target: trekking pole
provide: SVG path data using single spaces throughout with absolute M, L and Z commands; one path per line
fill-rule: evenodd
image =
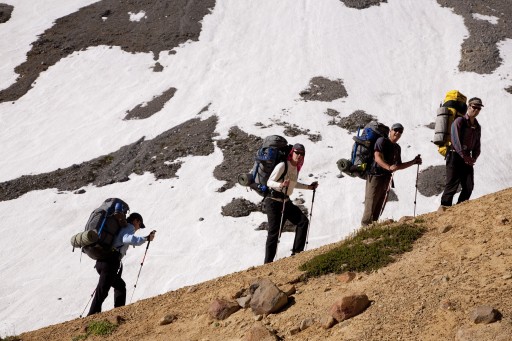
M 283 198 L 283 204 L 281 214 L 280 226 L 279 227 L 278 244 L 280 241 L 280 239 L 282 232 L 283 225 L 284 215 L 286 200 L 286 198 Z M 284 193 L 288 193 L 287 192 L 288 186 L 284 187 Z
M 80 318 L 82 318 L 84 313 L 85 313 L 85 311 L 89 305 L 89 304 L 91 301 L 97 289 L 96 287 L 95 289 L 91 295 L 90 298 L 87 303 L 79 317 Z
M 384 199 L 384 200 L 379 216 L 379 219 L 383 213 L 385 207 L 387 202 L 389 193 L 393 182 L 393 177 L 394 173 L 391 173 L 391 177 L 389 181 L 389 182 Z
M 139 271 L 136 279 L 136 283 L 134 284 L 134 288 L 130 299 L 130 303 L 131 303 L 133 298 L 136 287 L 139 279 L 143 264 L 144 264 L 145 258 L 151 241 L 148 237 L 147 247 L 146 247 L 144 255 L 142 261 L 140 265 Z M 150 234 L 152 234 L 157 231 L 153 230 Z
M 316 187 L 313 191 L 312 201 L 311 206 L 309 217 L 309 223 L 306 237 L 306 241 L 304 250 L 308 249 L 307 248 L 308 242 L 309 231 L 311 224 L 312 215 L 314 202 L 316 191 Z
M 416 215 L 416 210 L 417 198 L 418 186 L 419 168 L 420 165 L 418 163 L 416 180 L 415 187 L 416 187 L 415 190 L 414 207 L 414 218 Z

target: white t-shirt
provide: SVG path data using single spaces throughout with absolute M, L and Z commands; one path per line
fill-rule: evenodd
M 308 185 L 298 182 L 298 172 L 297 167 L 292 165 L 288 160 L 287 162 L 287 172 L 284 178 L 278 182 L 285 170 L 285 166 L 284 162 L 279 163 L 274 169 L 269 178 L 267 182 L 267 186 L 279 192 L 283 192 L 285 188 L 280 188 L 281 182 L 287 179 L 291 180 L 290 181 L 285 194 L 290 197 L 295 188 L 300 189 L 308 189 Z

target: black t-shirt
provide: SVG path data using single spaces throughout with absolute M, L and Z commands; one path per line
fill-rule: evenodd
M 385 162 L 390 165 L 397 165 L 402 163 L 401 156 L 401 147 L 397 143 L 393 143 L 387 138 L 381 137 L 377 139 L 374 148 L 374 152 L 377 151 L 382 153 Z M 390 174 L 388 170 L 381 167 L 374 161 L 371 174 L 375 175 L 379 175 Z

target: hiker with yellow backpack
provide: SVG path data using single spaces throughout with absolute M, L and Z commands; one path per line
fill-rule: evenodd
M 439 147 L 439 152 L 446 157 L 446 182 L 444 191 L 441 200 L 441 205 L 438 211 L 444 211 L 447 207 L 452 205 L 453 198 L 460 183 L 462 190 L 456 203 L 460 203 L 469 199 L 474 187 L 474 170 L 473 166 L 480 154 L 481 127 L 476 118 L 484 105 L 480 98 L 474 97 L 469 100 L 467 106 L 465 103 L 466 97 L 456 90 L 452 90 L 447 93 L 444 103 L 438 111 L 434 141 Z M 443 132 L 443 126 L 450 129 Z

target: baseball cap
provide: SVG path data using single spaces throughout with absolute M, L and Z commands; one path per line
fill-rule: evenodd
M 297 143 L 293 145 L 293 150 L 299 151 L 305 153 L 305 149 L 304 145 L 300 144 L 301 143 Z
M 472 104 L 477 105 L 483 107 L 484 107 L 484 106 L 481 99 L 477 97 L 474 97 L 470 99 L 468 103 L 470 105 Z
M 392 125 L 391 129 L 395 131 L 400 130 L 402 130 L 403 132 L 404 128 L 403 125 L 399 123 L 396 123 Z
M 135 219 L 140 220 L 141 224 L 140 228 L 145 228 L 145 225 L 144 225 L 142 216 L 138 213 L 134 213 L 136 212 L 132 213 L 131 213 L 127 220 L 127 221 L 131 223 Z

